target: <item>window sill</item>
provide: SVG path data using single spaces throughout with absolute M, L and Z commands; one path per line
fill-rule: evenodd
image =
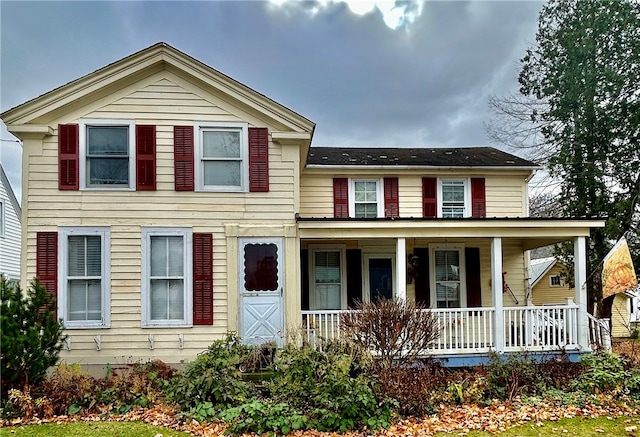
M 141 324 L 141 328 L 145 329 L 172 328 L 189 328 L 193 327 L 193 324 L 181 322 L 181 323 L 156 322 L 155 322 L 153 323 L 145 323 Z
M 68 322 L 63 322 L 63 328 L 66 330 L 76 330 L 99 329 L 110 329 L 110 324 L 75 324 L 69 325 Z

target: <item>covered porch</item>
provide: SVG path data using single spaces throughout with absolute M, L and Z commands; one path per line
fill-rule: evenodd
M 341 330 L 340 321 L 342 312 L 352 311 L 357 300 L 369 301 L 381 298 L 414 299 L 430 310 L 439 321 L 440 337 L 425 354 L 437 356 L 486 355 L 489 351 L 504 352 L 549 352 L 554 351 L 583 352 L 590 351 L 601 329 L 597 321 L 588 316 L 585 287 L 575 287 L 575 294 L 552 304 L 533 305 L 529 280 L 529 250 L 561 241 L 573 241 L 575 284 L 584 284 L 586 280 L 586 241 L 590 228 L 605 225 L 602 220 L 526 219 L 299 219 L 301 254 L 301 320 L 303 336 L 310 344 L 319 344 L 319 340 L 339 337 Z

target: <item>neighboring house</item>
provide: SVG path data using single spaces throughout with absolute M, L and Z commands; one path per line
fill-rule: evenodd
M 535 308 L 548 320 L 554 320 L 558 335 L 546 339 L 531 327 L 532 308 L 523 306 L 527 287 L 527 250 L 562 241 L 574 241 L 577 284 L 586 279 L 585 240 L 592 227 L 604 227 L 602 219 L 529 219 L 527 185 L 537 166 L 531 162 L 491 148 L 433 149 L 355 149 L 311 147 L 315 123 L 164 43 L 159 43 L 1 114 L 10 132 L 22 139 L 26 196 L 23 277 L 39 276 L 58 297 L 59 315 L 64 321 L 68 338 L 63 360 L 100 365 L 157 358 L 173 364 L 190 360 L 229 330 L 237 330 L 247 342 L 282 341 L 294 330 L 310 341 L 339 334 L 339 315 L 357 301 L 384 298 L 415 299 L 432 307 L 441 321 L 441 338 L 430 352 L 456 363 L 476 361 L 490 352 L 570 350 L 581 352 L 589 350 L 586 291 L 576 291 L 573 305 Z M 503 294 L 502 274 L 505 270 L 512 294 Z
M 573 300 L 575 296 L 574 290 L 565 281 L 563 277 L 565 273 L 563 265 L 557 261 L 555 257 L 547 257 L 545 258 L 534 259 L 530 261 L 530 274 L 531 300 L 534 305 L 564 304 L 569 299 Z
M 574 299 L 575 291 L 562 279 L 566 273 L 565 267 L 553 257 L 534 259 L 530 261 L 531 295 L 533 305 L 555 305 L 565 303 Z M 611 297 L 611 312 L 610 319 L 604 319 L 613 337 L 628 337 L 633 329 L 630 323 L 635 321 L 633 309 L 637 301 L 635 294 L 624 292 Z
M 20 280 L 21 229 L 21 210 L 20 205 L 16 198 L 13 190 L 1 163 L 0 166 L 0 273 L 9 279 Z

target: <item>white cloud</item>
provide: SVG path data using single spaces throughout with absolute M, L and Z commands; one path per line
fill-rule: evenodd
M 332 6 L 338 4 L 345 4 L 351 12 L 357 15 L 366 15 L 373 12 L 377 9 L 380 13 L 386 25 L 392 29 L 397 29 L 401 27 L 410 25 L 421 15 L 423 7 L 423 0 L 413 0 L 398 2 L 395 0 L 317 0 L 312 8 L 305 9 L 309 14 L 314 15 L 321 13 L 327 10 Z M 271 4 L 279 7 L 302 6 L 303 4 L 297 0 L 269 0 Z

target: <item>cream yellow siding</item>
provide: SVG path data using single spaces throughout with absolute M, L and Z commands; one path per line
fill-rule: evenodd
M 630 299 L 625 293 L 617 293 L 613 299 L 611 311 L 611 328 L 613 337 L 629 337 L 633 329 L 630 322 Z
M 232 105 L 226 96 L 211 93 L 165 69 L 128 86 L 125 93 L 119 91 L 82 106 L 75 105 L 72 111 L 50 121 L 55 133 L 41 141 L 25 141 L 24 154 L 28 206 L 26 210 L 25 278 L 35 277 L 35 245 L 37 231 L 58 231 L 58 226 L 107 226 L 110 234 L 110 326 L 102 329 L 67 329 L 65 333 L 69 339 L 61 354 L 62 360 L 87 364 L 123 364 L 135 361 L 158 358 L 173 364 L 190 360 L 229 330 L 237 330 L 237 279 L 228 276 L 237 274 L 237 250 L 230 259 L 227 242 L 236 238 L 227 236 L 225 226 L 231 224 L 251 230 L 252 235 L 281 237 L 285 240 L 286 291 L 291 307 L 299 308 L 297 275 L 299 256 L 295 249 L 295 219 L 300 161 L 299 154 L 290 150 L 294 146 L 269 141 L 269 193 L 210 192 L 176 192 L 174 188 L 173 125 L 191 125 L 195 122 L 248 122 L 250 126 L 267 127 L 271 133 L 283 126 L 270 124 L 255 113 Z M 167 227 L 188 227 L 191 231 L 213 233 L 214 326 L 141 328 L 141 228 L 146 226 Z M 156 125 L 156 147 L 157 191 L 64 191 L 58 190 L 57 124 L 78 123 L 83 119 L 127 119 L 139 124 Z M 295 317 L 291 310 L 285 314 L 290 319 Z
M 548 305 L 565 304 L 568 299 L 575 299 L 575 293 L 574 289 L 569 287 L 562 278 L 565 273 L 561 264 L 556 263 L 535 285 L 532 289 L 532 303 L 535 305 Z M 561 279 L 561 286 L 551 286 L 550 276 L 560 275 Z
M 383 169 L 378 173 L 355 172 L 352 174 L 334 175 L 328 172 L 315 170 L 308 170 L 302 175 L 300 189 L 300 216 L 305 217 L 333 217 L 333 177 L 356 177 L 360 179 L 377 179 L 387 176 L 398 177 L 399 211 L 400 217 L 423 217 L 422 194 L 422 176 L 435 176 L 444 178 L 453 177 L 476 177 L 480 175 L 467 173 L 461 171 L 451 172 L 440 171 L 429 173 L 424 172 L 416 175 L 414 171 L 407 171 L 401 174 L 386 174 Z M 516 174 L 502 175 L 494 171 L 487 170 L 485 178 L 486 212 L 486 217 L 526 217 L 526 179 L 530 172 L 526 171 Z

